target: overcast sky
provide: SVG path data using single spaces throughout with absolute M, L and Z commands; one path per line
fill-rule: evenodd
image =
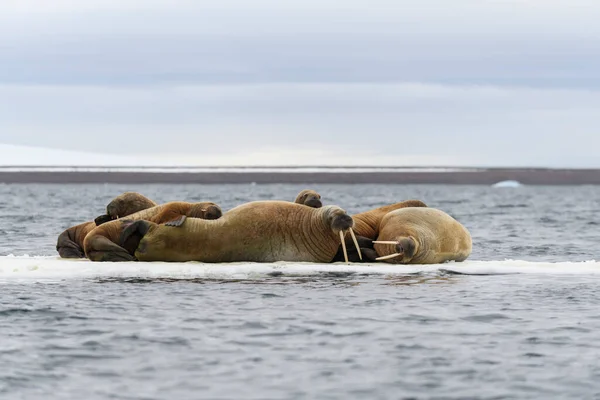
M 295 1 L 267 0 L 171 1 L 144 0 L 3 0 L 0 4 L 0 144 L 44 147 L 119 155 L 141 155 L 189 164 L 225 164 L 233 162 L 317 165 L 340 163 L 404 165 L 600 166 L 600 22 L 600 2 L 593 0 L 412 0 L 311 0 Z

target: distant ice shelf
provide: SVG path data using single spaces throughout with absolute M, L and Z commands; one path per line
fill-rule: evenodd
M 286 166 L 278 167 L 222 167 L 218 166 L 212 167 L 130 167 L 126 166 L 120 167 L 86 167 L 74 166 L 70 167 L 64 166 L 0 166 L 0 172 L 97 172 L 108 173 L 112 172 L 145 173 L 289 173 L 387 173 L 442 173 L 465 172 L 476 172 L 482 170 L 475 168 L 455 168 L 433 167 L 329 167 L 325 166 L 321 167 L 290 167 Z
M 515 188 L 523 186 L 520 182 L 513 180 L 504 180 L 506 181 L 501 181 L 496 183 L 492 186 L 496 188 Z

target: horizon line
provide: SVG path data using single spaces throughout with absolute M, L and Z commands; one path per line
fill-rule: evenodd
M 466 170 L 470 169 L 485 170 L 600 170 L 600 166 L 594 167 L 559 167 L 537 166 L 487 166 L 467 165 L 459 166 L 437 165 L 416 166 L 412 165 L 405 166 L 395 165 L 307 165 L 145 165 L 141 166 L 121 165 L 0 165 L 0 169 L 37 169 L 41 168 L 48 169 L 81 168 L 126 169 L 182 169 L 284 169 L 288 170 L 313 168 L 326 169 L 412 169 L 416 170 L 421 169 L 451 169 Z

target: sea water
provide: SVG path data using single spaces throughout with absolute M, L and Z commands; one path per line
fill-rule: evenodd
M 600 398 L 600 290 L 600 256 L 600 187 L 512 187 L 413 185 L 0 185 L 0 398 L 5 399 L 226 399 L 329 399 Z M 395 266 L 384 264 L 235 263 L 231 264 L 174 263 L 94 263 L 83 260 L 59 260 L 55 250 L 56 238 L 64 229 L 102 214 L 109 200 L 124 191 L 135 190 L 159 202 L 178 200 L 219 202 L 224 211 L 246 201 L 266 199 L 292 200 L 305 186 L 321 192 L 324 204 L 336 204 L 353 213 L 405 199 L 419 199 L 454 216 L 473 233 L 473 255 L 466 262 L 421 266 Z

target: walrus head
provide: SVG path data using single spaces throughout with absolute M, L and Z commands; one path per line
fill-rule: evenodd
M 156 206 L 156 203 L 142 195 L 136 192 L 125 192 L 111 201 L 107 206 L 107 214 L 111 216 L 114 219 L 132 214 L 142 210 Z
M 200 202 L 194 204 L 191 208 L 189 212 L 189 217 L 211 220 L 217 219 L 221 217 L 223 213 L 220 207 L 216 204 L 212 202 Z
M 391 263 L 395 263 L 402 264 L 408 263 L 414 256 L 417 253 L 419 244 L 413 237 L 409 236 L 407 237 L 399 237 L 394 241 L 373 241 L 374 244 L 386 244 L 395 246 L 391 254 L 390 254 L 376 258 L 377 261 L 381 261 L 386 260 Z
M 96 225 L 100 225 L 106 222 L 133 214 L 134 213 L 156 206 L 156 203 L 142 195 L 136 192 L 125 192 L 111 201 L 106 207 L 107 213 L 96 218 L 95 219 Z
M 339 235 L 346 263 L 348 263 L 348 258 L 345 240 L 345 233 L 349 232 L 356 247 L 360 260 L 362 260 L 362 254 L 355 235 L 352 229 L 354 222 L 351 216 L 346 213 L 346 211 L 336 206 L 328 206 L 324 208 L 326 221 L 329 225 L 335 234 Z
M 296 198 L 294 202 L 299 204 L 303 204 L 310 207 L 315 208 L 322 208 L 321 195 L 313 190 L 307 189 L 300 192 Z

